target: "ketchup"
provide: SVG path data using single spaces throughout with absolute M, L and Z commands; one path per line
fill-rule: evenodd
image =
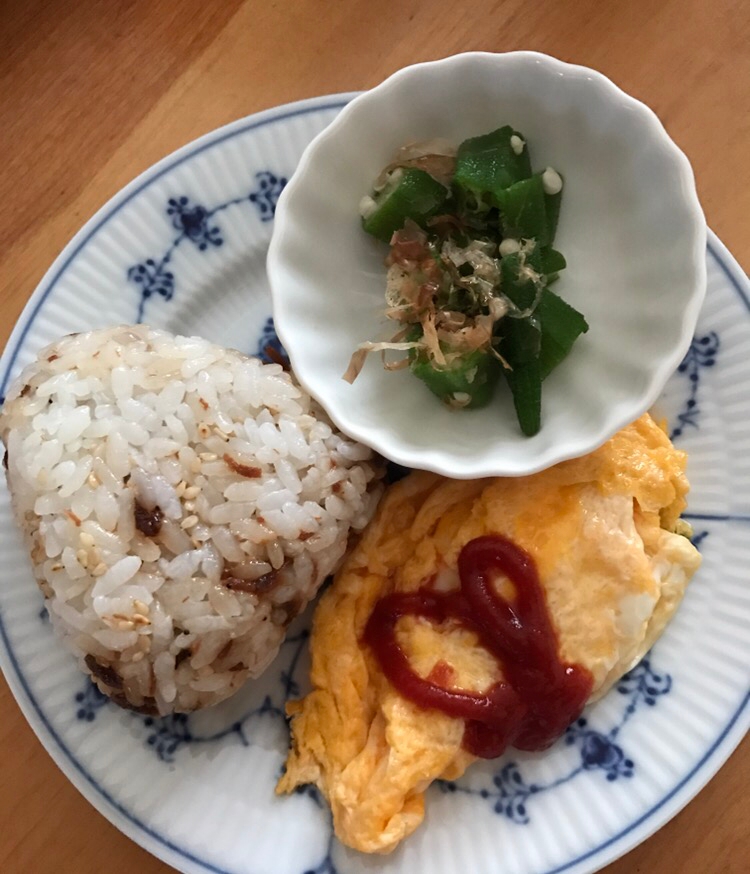
M 364 641 L 369 645 L 385 675 L 401 695 L 423 708 L 434 709 L 465 721 L 463 747 L 478 757 L 495 758 L 511 745 L 523 750 L 541 750 L 549 747 L 580 714 L 592 690 L 592 676 L 583 666 L 561 662 L 558 651 L 558 641 L 547 610 L 544 592 L 532 556 L 509 539 L 495 535 L 476 538 L 465 545 L 459 556 L 460 591 L 438 592 L 426 586 L 412 593 L 394 593 L 381 599 L 375 606 L 365 628 Z M 395 636 L 397 621 L 407 615 L 419 616 L 437 624 L 449 619 L 475 632 L 481 643 L 500 663 L 504 678 L 482 693 L 449 689 L 434 680 L 450 673 L 444 670 L 425 679 L 416 674 Z M 498 594 L 491 581 L 496 574 L 503 574 L 515 585 L 515 598 L 511 601 Z

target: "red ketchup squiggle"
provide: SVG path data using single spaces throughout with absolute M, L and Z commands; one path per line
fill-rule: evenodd
M 532 557 L 509 539 L 499 536 L 484 536 L 466 543 L 459 556 L 460 590 L 445 593 L 423 588 L 413 593 L 393 593 L 378 601 L 365 627 L 364 641 L 372 650 L 385 676 L 403 696 L 423 708 L 435 709 L 466 722 L 462 745 L 471 753 L 482 758 L 497 758 L 510 744 L 522 750 L 541 750 L 551 745 L 579 715 L 592 691 L 592 676 L 584 667 L 560 661 L 557 637 L 548 614 L 545 595 Z M 450 689 L 417 675 L 396 638 L 397 621 L 407 615 L 418 616 L 438 624 L 450 619 L 475 632 L 481 643 L 500 663 L 504 678 L 482 693 Z M 491 581 L 500 573 L 514 583 L 515 597 L 512 603 L 497 592 Z

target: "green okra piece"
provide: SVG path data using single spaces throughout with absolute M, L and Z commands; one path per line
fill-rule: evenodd
M 502 257 L 500 264 L 501 276 L 501 289 L 507 298 L 521 310 L 527 309 L 533 305 L 536 298 L 543 271 L 541 254 L 538 246 L 522 255 L 519 251 Z
M 521 180 L 532 176 L 528 149 L 522 136 L 510 126 L 504 126 L 490 133 L 463 141 L 458 148 L 454 184 L 462 204 L 467 211 L 479 212 L 488 211 L 492 205 L 491 196 Z
M 550 240 L 544 188 L 539 174 L 515 183 L 509 187 L 494 194 L 494 202 L 499 208 L 501 225 L 504 236 L 519 239 L 534 239 L 539 247 L 549 246 Z
M 444 402 L 470 409 L 484 406 L 490 401 L 496 385 L 501 367 L 500 363 L 489 351 L 475 350 L 458 357 L 450 366 L 439 367 L 429 360 L 424 351 L 412 354 L 410 366 L 412 373 L 423 381 L 430 390 Z
M 564 256 L 558 251 L 550 247 L 544 247 L 539 251 L 540 258 L 541 272 L 548 276 L 552 276 L 557 274 L 567 266 Z
M 362 219 L 363 228 L 368 233 L 385 242 L 389 242 L 394 232 L 402 228 L 408 218 L 423 226 L 427 219 L 439 212 L 448 199 L 449 191 L 428 173 L 417 168 L 408 167 L 395 169 L 383 190 L 372 197 L 373 203 L 371 209 Z
M 502 324 L 502 339 L 500 345 L 501 354 L 510 367 L 504 370 L 506 380 L 511 390 L 519 424 L 524 435 L 531 436 L 538 432 L 541 422 L 541 373 L 540 369 L 541 331 L 539 321 L 533 317 L 522 319 L 505 318 Z
M 553 292 L 546 288 L 542 293 L 535 315 L 539 321 L 541 328 L 541 343 L 539 357 L 541 378 L 545 379 L 551 372 L 569 353 L 574 343 L 580 335 L 587 332 L 589 327 L 583 315 Z
M 522 432 L 527 436 L 534 436 L 541 428 L 541 389 L 542 381 L 540 371 L 540 361 L 536 359 L 522 364 L 518 364 L 511 370 L 505 370 L 506 379 L 511 390 L 518 422 Z

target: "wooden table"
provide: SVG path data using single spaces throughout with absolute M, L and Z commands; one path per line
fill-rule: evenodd
M 538 1 L 534 0 L 436 0 L 259 2 L 255 0 L 162 0 L 0 0 L 0 339 L 5 342 L 26 301 L 55 256 L 84 221 L 131 178 L 174 149 L 217 126 L 260 109 L 309 96 L 371 87 L 402 65 L 471 49 L 498 51 L 532 48 L 599 69 L 654 109 L 692 161 L 708 222 L 747 270 L 750 265 L 750 18 L 744 0 L 627 0 Z M 0 870 L 6 874 L 132 874 L 163 874 L 169 869 L 128 840 L 91 808 L 55 767 L 27 725 L 3 681 L 0 696 Z M 750 744 L 747 739 L 707 788 L 657 835 L 605 870 L 610 874 L 673 872 L 708 874 L 750 871 L 750 835 L 744 798 L 750 778 Z

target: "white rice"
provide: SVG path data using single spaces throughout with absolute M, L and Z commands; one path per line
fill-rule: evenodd
M 8 480 L 17 520 L 28 539 L 34 571 L 55 627 L 100 689 L 122 705 L 152 714 L 194 710 L 223 700 L 266 667 L 278 650 L 288 624 L 302 610 L 344 555 L 350 530 L 361 531 L 371 516 L 380 494 L 380 466 L 369 449 L 342 436 L 278 364 L 266 364 L 198 338 L 177 337 L 145 326 L 123 326 L 67 337 L 45 349 L 12 385 L 0 417 Z

